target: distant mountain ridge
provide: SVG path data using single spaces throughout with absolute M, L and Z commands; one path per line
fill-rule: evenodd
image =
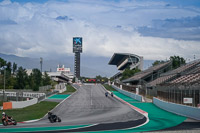
M 110 77 L 110 76 L 114 75 L 116 69 L 117 68 L 113 69 L 114 66 L 110 66 L 106 64 L 108 64 L 106 61 L 99 58 L 96 59 L 96 63 L 94 58 L 85 57 L 81 57 L 81 76 L 92 77 L 94 77 L 98 75 Z M 0 57 L 7 61 L 14 62 L 19 66 L 17 67 L 22 66 L 23 68 L 30 69 L 36 68 L 40 69 L 40 60 L 39 58 L 21 57 L 14 55 L 9 55 L 0 53 Z M 72 73 L 74 71 L 74 67 L 73 65 L 74 61 L 74 57 L 68 56 L 70 57 L 64 57 L 65 60 L 53 60 L 43 59 L 43 71 L 56 71 L 58 64 L 63 65 L 65 65 L 65 67 L 70 68 Z M 104 64 L 101 63 L 104 62 Z M 111 67 L 113 68 L 110 68 Z
M 95 77 L 98 75 L 109 77 L 111 77 L 112 76 L 118 72 L 117 67 L 115 66 L 108 65 L 108 63 L 110 59 L 109 57 L 94 57 L 82 56 L 81 59 L 81 76 L 90 77 Z M 36 68 L 40 69 L 40 60 L 39 58 L 21 57 L 14 55 L 9 55 L 0 53 L 0 57 L 7 61 L 14 62 L 19 66 L 17 67 L 22 66 L 23 68 L 30 69 Z M 72 56 L 67 56 L 60 59 L 54 60 L 50 60 L 43 58 L 43 71 L 56 71 L 58 64 L 63 65 L 65 65 L 65 67 L 70 68 L 72 73 L 74 70 L 74 57 Z M 144 60 L 144 67 L 145 69 L 149 67 L 155 61 L 151 60 Z

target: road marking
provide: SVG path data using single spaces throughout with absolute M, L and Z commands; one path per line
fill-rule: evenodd
M 89 92 L 91 92 L 90 96 L 91 102 L 91 107 L 93 105 L 92 98 L 92 88 L 91 86 L 91 91 Z

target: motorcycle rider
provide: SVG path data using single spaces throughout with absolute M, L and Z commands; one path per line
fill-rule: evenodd
M 49 110 L 48 114 L 48 118 L 50 118 L 50 117 L 54 119 L 55 119 L 56 115 L 55 115 L 51 112 Z
M 56 121 L 61 122 L 61 119 L 56 115 L 49 111 L 48 114 L 48 119 L 49 119 L 51 123 L 56 122 Z
M 113 97 L 113 92 L 111 92 L 111 96 Z
M 10 116 L 9 116 L 4 112 L 2 112 L 2 117 L 6 117 L 4 118 L 8 119 L 9 123 L 10 122 L 12 121 Z
M 108 96 L 108 92 L 105 92 L 105 96 L 107 97 Z

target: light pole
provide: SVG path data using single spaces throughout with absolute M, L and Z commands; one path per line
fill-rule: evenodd
M 6 77 L 5 79 L 6 75 L 6 68 L 4 66 L 4 84 L 3 97 L 3 101 L 4 103 L 5 93 L 5 83 Z
M 4 101 L 5 93 L 5 89 L 6 77 L 6 66 L 2 66 L 0 69 L 3 68 L 4 70 L 4 83 L 3 96 L 3 103 Z
M 41 68 L 41 72 L 42 74 L 42 69 L 43 59 L 44 58 L 40 57 L 40 62 Z

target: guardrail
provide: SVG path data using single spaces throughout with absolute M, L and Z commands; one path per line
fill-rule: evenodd
M 38 98 L 46 94 L 44 93 L 30 92 L 22 92 L 24 91 L 16 92 L 12 92 L 6 91 L 4 92 L 6 96 L 11 96 L 20 97 L 24 97 L 31 98 L 29 97 L 34 98 Z M 0 91 L 0 94 L 3 95 L 3 91 Z
M 198 120 L 200 120 L 200 108 L 193 107 L 184 105 L 178 104 L 173 103 L 164 101 L 154 97 L 153 99 L 153 103 L 157 106 L 160 107 L 160 108 L 173 113 L 184 116 L 192 118 Z
M 5 102 L 3 104 L 3 109 L 10 109 L 23 108 L 37 103 L 38 101 L 38 99 L 37 98 L 33 98 L 33 99 L 25 101 L 19 101 Z
M 112 85 L 112 87 L 121 93 L 132 98 L 137 100 L 141 102 L 144 101 L 142 99 L 144 98 L 140 95 L 139 95 L 132 93 L 129 92 L 121 89 L 114 85 Z

